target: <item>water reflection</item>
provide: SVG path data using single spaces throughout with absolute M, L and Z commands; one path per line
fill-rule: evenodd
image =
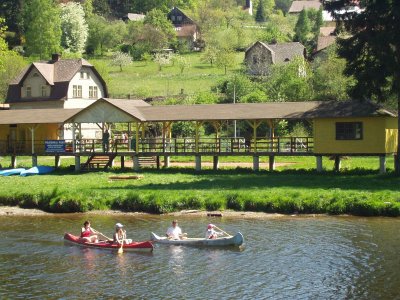
M 0 217 L 0 230 L 3 237 L 0 241 L 0 298 L 11 299 L 19 298 L 40 299 L 80 299 L 84 296 L 89 299 L 110 298 L 155 299 L 378 299 L 399 299 L 400 276 L 398 271 L 400 240 L 399 233 L 400 219 L 379 218 L 321 217 L 315 218 L 291 217 L 269 220 L 240 220 L 222 219 L 223 228 L 230 232 L 241 230 L 247 242 L 244 251 L 222 248 L 216 249 L 161 245 L 156 245 L 153 254 L 125 252 L 119 256 L 117 252 L 83 248 L 63 243 L 61 238 L 65 231 L 79 230 L 85 215 L 76 215 L 57 217 Z M 122 222 L 133 237 L 139 240 L 148 239 L 150 231 L 164 232 L 172 219 L 154 216 L 136 218 L 131 216 L 91 216 L 91 220 L 101 232 L 111 231 L 116 221 Z M 206 218 L 183 218 L 181 223 L 192 236 L 198 236 L 203 233 L 204 225 L 211 221 Z

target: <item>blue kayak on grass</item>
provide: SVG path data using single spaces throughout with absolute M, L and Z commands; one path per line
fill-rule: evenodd
M 44 166 L 36 166 L 38 167 L 33 167 L 29 169 L 25 170 L 20 173 L 20 176 L 27 176 L 36 175 L 47 174 L 52 172 L 56 169 L 54 167 Z
M 1 170 L 0 172 L 0 176 L 5 176 L 18 175 L 22 172 L 26 170 L 23 168 L 13 168 L 15 169 Z

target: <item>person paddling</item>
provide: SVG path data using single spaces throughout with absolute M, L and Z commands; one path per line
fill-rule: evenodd
M 92 243 L 96 243 L 98 242 L 98 238 L 94 231 L 91 229 L 89 221 L 85 221 L 82 228 L 81 229 L 81 235 L 80 237 L 82 241 Z
M 225 233 L 215 231 L 214 228 L 216 228 L 216 226 L 212 224 L 208 224 L 206 233 L 205 234 L 205 238 L 208 239 L 215 239 L 219 236 L 225 235 L 223 234 Z
M 178 226 L 178 222 L 177 220 L 173 220 L 172 222 L 172 226 L 167 229 L 166 235 L 168 239 L 175 239 L 173 240 L 185 239 L 187 234 L 182 232 L 181 228 Z
M 116 223 L 115 228 L 115 232 L 113 236 L 113 242 L 119 244 L 120 246 L 123 242 L 125 244 L 129 244 L 133 241 L 130 239 L 126 239 L 126 230 L 123 229 L 124 226 L 120 223 Z

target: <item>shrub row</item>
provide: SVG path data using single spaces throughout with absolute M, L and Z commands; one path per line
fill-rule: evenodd
M 395 199 L 388 202 L 378 198 L 374 200 L 373 196 L 360 193 L 335 192 L 331 193 L 296 193 L 288 194 L 283 192 L 259 193 L 216 193 L 212 194 L 193 191 L 184 193 L 178 192 L 128 192 L 125 196 L 114 199 L 105 199 L 100 195 L 64 195 L 55 189 L 51 193 L 29 194 L 21 194 L 9 196 L 0 196 L 0 205 L 18 206 L 25 208 L 36 208 L 48 212 L 62 213 L 71 212 L 84 212 L 92 210 L 116 209 L 126 211 L 160 214 L 187 209 L 211 210 L 218 210 L 231 209 L 237 211 L 247 211 L 290 214 L 297 213 L 302 214 L 323 213 L 335 215 L 344 214 L 363 216 L 400 216 L 400 199 Z

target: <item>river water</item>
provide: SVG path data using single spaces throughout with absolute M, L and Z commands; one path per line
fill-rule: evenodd
M 26 217 L 0 216 L 0 299 L 251 299 L 400 299 L 400 218 L 316 217 L 289 217 L 265 219 L 223 219 L 185 216 L 178 218 L 183 231 L 193 236 L 203 236 L 206 224 L 211 222 L 231 233 L 241 231 L 246 239 L 244 249 L 212 249 L 157 245 L 151 254 L 125 252 L 119 255 L 111 251 L 91 249 L 65 244 L 62 239 L 64 232 L 78 233 L 83 222 L 88 217 L 82 214 Z M 90 215 L 92 227 L 110 236 L 117 221 L 125 225 L 129 237 L 135 240 L 147 240 L 151 231 L 162 235 L 170 224 L 172 217 L 158 216 Z

